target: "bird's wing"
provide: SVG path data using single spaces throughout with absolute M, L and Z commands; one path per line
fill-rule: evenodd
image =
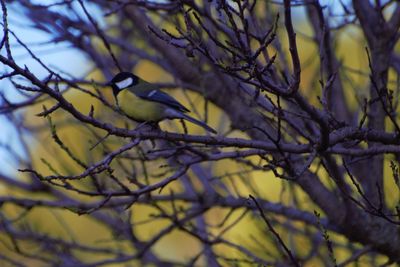
M 173 108 L 182 112 L 189 112 L 189 109 L 188 109 L 168 94 L 161 91 L 155 86 L 156 87 L 152 90 L 143 91 L 141 90 L 137 90 L 129 88 L 131 91 L 139 97 L 147 100 L 161 103 Z

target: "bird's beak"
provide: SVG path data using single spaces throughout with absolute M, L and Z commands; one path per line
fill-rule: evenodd
M 112 85 L 111 81 L 107 82 L 103 85 L 106 86 L 112 86 Z

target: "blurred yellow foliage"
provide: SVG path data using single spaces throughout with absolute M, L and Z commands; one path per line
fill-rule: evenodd
M 300 190 L 291 188 L 289 183 L 275 178 L 272 172 L 259 171 L 247 173 L 232 160 L 222 160 L 215 163 L 210 170 L 214 177 L 219 177 L 220 182 L 213 185 L 215 190 L 223 195 L 226 190 L 240 198 L 249 194 L 248 189 L 250 185 L 258 191 L 260 195 L 271 201 L 291 205 L 291 190 Z M 35 208 L 24 219 L 48 234 L 71 242 L 78 241 L 83 244 L 95 244 L 100 247 L 113 241 L 113 234 L 107 228 L 85 215 L 81 216 L 65 208 L 52 213 L 45 208 Z M 72 117 L 60 109 L 51 114 L 51 120 L 56 129 L 57 135 L 76 158 L 83 162 L 91 163 L 101 160 L 103 156 L 99 147 L 91 151 L 90 149 L 97 140 L 93 140 L 93 132 L 100 138 L 106 134 L 100 130 L 94 130 L 74 121 Z M 35 146 L 35 155 L 32 155 L 33 165 L 40 174 L 49 175 L 56 173 L 72 175 L 81 173 L 84 169 L 53 141 L 50 131 L 46 130 L 33 135 L 29 146 Z M 355 31 L 343 36 L 338 44 L 338 57 L 343 65 L 352 70 L 359 70 L 350 73 L 345 79 L 347 100 L 351 104 L 356 104 L 355 98 L 367 93 L 351 89 L 352 85 L 361 88 L 368 80 L 364 46 L 358 39 L 358 33 Z M 318 51 L 316 46 L 305 36 L 310 35 L 310 30 L 305 24 L 298 28 L 304 33 L 297 39 L 303 67 L 301 88 L 304 94 L 311 96 L 314 104 L 319 105 L 314 88 L 320 88 L 317 61 L 315 55 Z M 155 251 L 171 259 L 179 259 L 193 257 L 202 249 L 197 239 L 174 228 L 168 236 L 156 243 Z M 95 117 L 99 117 L 120 127 L 134 128 L 136 124 L 116 113 L 91 96 L 78 90 L 69 90 L 64 96 L 80 111 L 87 115 L 93 106 Z M 258 232 L 264 227 L 255 227 L 254 214 L 244 214 L 240 209 L 233 212 L 228 221 L 232 223 L 241 216 L 245 216 L 244 220 L 227 231 L 222 238 L 240 240 L 261 251 L 263 246 L 273 251 L 274 240 L 264 240 L 262 246 L 256 242 L 263 233 Z M 167 220 L 153 217 L 158 211 L 138 203 L 130 208 L 132 220 L 140 237 L 150 239 L 171 223 Z M 148 61 L 141 61 L 134 70 L 137 75 L 150 82 L 174 83 L 178 82 L 159 67 Z M 204 100 L 201 95 L 179 88 L 167 91 L 196 114 L 204 114 Z M 43 104 L 48 109 L 54 105 L 53 101 L 46 100 L 41 104 L 29 109 L 27 118 L 34 129 L 50 128 L 48 119 L 34 116 L 43 110 Z M 221 208 L 208 210 L 204 219 L 207 224 L 215 225 L 215 232 L 210 234 L 216 235 L 222 230 L 217 226 L 231 210 Z M 209 105 L 209 124 L 213 127 L 226 124 L 218 129 L 219 133 L 228 131 L 227 118 L 217 107 Z M 292 246 L 302 247 L 305 254 L 311 246 L 306 239 L 300 235 L 291 237 Z M 177 132 L 183 132 L 182 127 L 178 121 L 165 121 L 160 124 L 162 129 Z M 192 171 L 180 179 L 189 179 L 198 189 L 200 194 L 206 191 L 203 184 Z M 160 195 L 180 192 L 182 185 L 175 181 L 164 188 Z M 113 137 L 107 144 L 107 150 L 119 148 L 125 140 Z M 71 183 L 82 189 L 92 186 L 91 178 L 87 178 Z M 110 88 L 98 88 L 110 103 L 115 104 Z M 92 201 L 98 198 L 69 192 L 70 197 Z M 9 216 L 16 216 L 23 211 L 7 205 L 6 210 Z M 201 134 L 204 130 L 191 124 L 187 123 L 189 133 Z M 335 252 L 336 259 L 340 261 L 349 256 L 344 248 L 343 250 Z M 304 202 L 304 207 L 313 207 L 304 194 L 295 194 L 301 196 L 296 201 Z M 160 166 L 166 162 L 159 162 L 160 165 L 147 166 L 151 172 L 162 173 Z M 167 213 L 173 213 L 171 203 L 166 203 L 160 206 Z M 233 249 L 217 246 L 224 253 L 238 253 Z M 90 84 L 82 86 L 87 90 L 95 93 L 95 86 Z M 230 137 L 247 137 L 238 131 L 229 134 Z M 101 80 L 100 73 L 95 73 L 90 76 L 96 81 Z M 20 192 L 16 192 L 11 189 L 5 194 L 23 196 Z M 393 187 L 393 180 L 388 179 L 386 191 Z M 315 162 L 311 167 L 312 171 L 317 171 L 319 163 Z M 278 218 L 283 225 L 292 223 L 282 218 Z M 258 157 L 248 158 L 249 162 L 257 163 Z M 327 177 L 323 182 L 330 187 L 331 180 Z M 307 266 L 320 266 L 321 262 L 317 261 Z M 112 165 L 118 175 L 123 173 L 118 170 L 118 166 Z M 144 144 L 143 149 L 151 148 L 151 144 Z M 159 181 L 161 178 L 151 178 L 151 182 Z M 120 243 L 121 250 L 129 249 Z M 177 202 L 177 206 L 189 204 Z M 137 151 L 131 155 L 140 156 Z M 126 182 L 127 187 L 135 186 Z M 283 44 L 287 43 L 283 34 Z M 141 223 L 151 219 L 151 223 Z M 230 179 L 235 179 L 235 183 L 231 183 Z M 359 75 L 364 70 L 366 75 Z M 241 174 L 232 175 L 235 171 Z M 136 166 L 139 170 L 144 166 Z M 332 240 L 339 238 L 335 235 Z M 107 184 L 108 180 L 101 182 Z M 132 163 L 127 161 L 127 166 Z M 39 195 L 39 199 L 45 196 Z

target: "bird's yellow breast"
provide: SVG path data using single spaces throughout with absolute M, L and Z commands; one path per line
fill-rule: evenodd
M 120 92 L 119 92 L 117 96 L 118 104 L 121 110 L 127 115 L 133 119 L 137 121 L 154 121 L 156 122 L 162 120 L 164 117 L 164 113 L 165 107 L 163 104 L 151 101 L 146 100 L 138 97 L 133 93 L 126 89 Z

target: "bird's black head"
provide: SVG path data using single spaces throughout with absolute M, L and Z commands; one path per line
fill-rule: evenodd
M 121 72 L 114 76 L 114 78 L 107 84 L 109 85 L 113 88 L 113 92 L 115 96 L 121 91 L 126 88 L 137 85 L 139 81 L 139 78 L 135 75 L 129 72 Z

